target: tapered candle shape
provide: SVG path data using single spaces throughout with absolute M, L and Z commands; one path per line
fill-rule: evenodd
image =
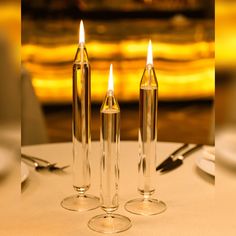
M 99 198 L 89 195 L 85 195 L 85 192 L 89 189 L 90 185 L 90 165 L 91 135 L 91 72 L 87 51 L 85 45 L 85 39 L 84 26 L 81 20 L 79 31 L 79 46 L 78 46 L 73 65 L 73 109 L 72 128 L 73 150 L 73 185 L 74 189 L 78 192 L 78 195 L 69 197 L 62 201 L 62 206 L 67 209 L 71 210 L 84 211 L 98 207 L 99 202 Z
M 118 160 L 119 156 L 120 134 L 120 109 L 118 103 L 115 98 L 114 95 L 113 74 L 112 69 L 112 63 L 110 69 L 108 85 L 108 90 L 103 104 L 100 111 L 101 117 L 100 138 L 102 151 L 101 156 L 101 169 L 100 196 L 102 208 L 106 211 L 112 212 L 118 208 L 118 185 L 119 171 Z
M 90 157 L 91 133 L 91 88 L 90 65 L 88 59 L 87 51 L 85 46 L 84 35 L 84 30 L 83 23 L 81 20 L 80 27 L 80 42 L 75 58 L 73 66 L 73 131 L 73 154 L 74 158 L 73 169 L 74 167 L 73 176 L 74 188 L 79 192 L 83 193 L 85 191 L 90 187 L 90 165 L 89 161 Z
M 157 126 L 158 92 L 158 85 L 153 65 L 152 50 L 152 46 L 151 41 L 149 41 L 147 59 L 147 64 L 145 69 L 140 83 L 139 114 L 140 115 L 139 122 L 139 162 L 138 166 L 139 180 L 139 185 L 138 190 L 145 196 L 153 194 L 155 190 L 154 184 L 155 180 L 155 173 L 156 153 L 157 131 Z
M 136 199 L 128 201 L 125 205 L 126 210 L 133 213 L 137 214 L 146 215 L 152 215 L 157 214 L 163 212 L 166 208 L 165 203 L 151 197 L 155 193 L 156 171 L 156 157 L 157 127 L 158 93 L 158 84 L 153 64 L 152 48 L 151 39 L 149 42 L 147 56 L 146 66 L 143 73 L 140 84 L 139 111 L 139 130 L 138 169 L 138 190 L 141 195 L 143 195 L 143 198 Z
M 103 233 L 115 233 L 125 231 L 131 227 L 131 223 L 130 219 L 122 215 L 117 214 L 113 213 L 118 209 L 119 203 L 118 197 L 119 173 L 119 167 L 118 163 L 119 155 L 120 133 L 120 109 L 117 101 L 114 96 L 113 73 L 113 68 L 111 64 L 110 69 L 108 85 L 108 89 L 103 103 L 100 112 L 101 121 L 100 132 L 101 153 L 100 168 L 100 197 L 101 207 L 105 212 L 105 214 L 98 215 L 92 218 L 88 223 L 89 228 L 95 231 Z

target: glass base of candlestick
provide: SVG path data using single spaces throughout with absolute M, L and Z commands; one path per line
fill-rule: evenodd
M 163 212 L 167 209 L 167 207 L 165 203 L 156 199 L 150 198 L 138 198 L 140 199 L 136 199 L 128 201 L 125 205 L 125 209 L 130 212 L 134 214 L 142 215 L 146 215 L 144 216 L 159 214 Z
M 127 230 L 131 227 L 131 223 L 130 219 L 124 216 L 117 214 L 103 214 L 93 217 L 88 223 L 88 227 L 94 231 L 102 233 L 117 233 L 122 232 Z
M 68 210 L 81 212 L 86 211 L 92 210 L 97 208 L 100 206 L 100 202 L 98 197 L 92 195 L 88 195 L 87 194 L 83 195 L 73 195 L 66 198 L 61 202 L 61 206 L 66 209 Z

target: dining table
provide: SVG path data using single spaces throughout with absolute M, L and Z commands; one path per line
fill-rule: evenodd
M 153 197 L 163 201 L 167 204 L 167 210 L 160 214 L 149 216 L 136 215 L 125 211 L 124 204 L 129 200 L 141 197 L 137 190 L 138 182 L 138 152 L 139 146 L 137 141 L 120 141 L 119 167 L 120 171 L 119 184 L 119 209 L 115 212 L 124 215 L 130 218 L 132 226 L 129 230 L 116 234 L 121 236 L 125 235 L 132 236 L 173 236 L 177 235 L 184 236 L 217 235 L 214 225 L 215 189 L 215 178 L 198 167 L 196 163 L 197 158 L 203 154 L 201 149 L 193 153 L 185 159 L 182 165 L 174 170 L 166 173 L 156 172 L 154 182 L 156 186 L 156 190 Z M 36 171 L 32 166 L 27 166 L 29 172 L 24 178 L 21 184 L 21 202 L 20 200 L 21 222 L 20 229 L 11 229 L 11 232 L 21 232 L 11 235 L 38 236 L 85 236 L 102 235 L 89 229 L 87 223 L 93 216 L 104 213 L 101 208 L 84 212 L 69 211 L 63 208 L 60 204 L 64 198 L 77 193 L 73 188 L 73 145 L 70 141 L 65 143 L 53 143 L 23 146 L 20 153 L 41 158 L 56 164 L 57 162 L 58 166 L 70 165 L 71 166 L 63 171 Z M 100 144 L 97 140 L 91 143 L 91 154 L 90 158 L 91 172 L 91 186 L 87 192 L 94 195 L 99 196 L 100 154 Z M 181 143 L 167 142 L 158 142 L 156 146 L 157 155 L 156 164 L 160 163 L 172 152 L 176 149 L 181 146 Z

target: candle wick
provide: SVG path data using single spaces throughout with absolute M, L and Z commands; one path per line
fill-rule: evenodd
M 147 54 L 147 66 L 149 64 L 153 65 L 153 58 L 152 47 L 152 43 L 150 39 L 149 42 Z
M 110 91 L 110 89 L 113 93 L 114 89 L 113 76 L 113 66 L 111 63 L 110 68 L 109 76 L 108 85 L 108 91 Z

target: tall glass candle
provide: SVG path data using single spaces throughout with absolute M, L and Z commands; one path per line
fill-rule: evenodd
M 149 43 L 148 50 L 147 63 L 140 84 L 139 110 L 139 161 L 138 165 L 139 181 L 138 191 L 146 197 L 154 193 L 155 189 L 153 182 L 155 179 L 156 148 L 157 136 L 157 126 L 158 92 L 158 84 L 155 73 L 153 65 L 152 52 L 152 48 L 151 41 Z
M 101 154 L 100 169 L 100 193 L 101 207 L 105 212 L 105 214 L 99 215 L 92 218 L 88 223 L 89 228 L 95 231 L 105 233 L 115 233 L 124 231 L 131 227 L 131 221 L 127 217 L 117 214 L 112 213 L 117 210 L 119 205 L 118 198 L 118 193 L 119 167 L 118 163 L 119 155 L 120 133 L 120 109 L 118 103 L 115 98 L 114 93 L 113 79 L 112 72 L 112 66 L 111 64 L 109 77 L 108 90 L 106 96 L 100 111 L 101 122 L 100 131 Z
M 140 86 L 139 109 L 139 144 L 138 155 L 139 159 L 138 166 L 138 189 L 139 193 L 144 197 L 128 201 L 125 205 L 126 210 L 133 213 L 137 214 L 146 215 L 152 215 L 157 214 L 163 212 L 166 208 L 165 203 L 156 199 L 151 198 L 155 191 L 155 186 L 154 182 L 156 181 L 155 174 L 156 176 L 156 158 L 157 128 L 157 121 L 158 99 L 158 84 L 153 64 L 152 47 L 151 41 L 149 41 L 147 58 L 147 62 L 141 79 Z
M 86 195 L 85 192 L 89 189 L 90 185 L 90 177 L 91 173 L 90 166 L 91 137 L 91 70 L 85 45 L 85 38 L 83 22 L 81 21 L 80 25 L 79 38 L 79 46 L 78 46 L 73 65 L 73 111 L 72 128 L 73 150 L 73 187 L 79 194 L 71 196 L 62 201 L 62 206 L 67 209 L 72 210 L 80 211 L 84 211 L 96 208 L 99 204 L 99 200 L 97 197 L 90 195 Z
M 101 206 L 105 211 L 112 212 L 118 208 L 118 185 L 119 171 L 118 160 L 119 156 L 120 134 L 120 109 L 117 101 L 114 96 L 114 90 L 112 76 L 112 65 L 111 65 L 108 90 L 104 101 L 100 111 L 100 117 L 101 122 L 100 131 L 100 136 L 101 148 L 102 152 L 100 166 L 101 164 L 100 185 L 100 192 Z

